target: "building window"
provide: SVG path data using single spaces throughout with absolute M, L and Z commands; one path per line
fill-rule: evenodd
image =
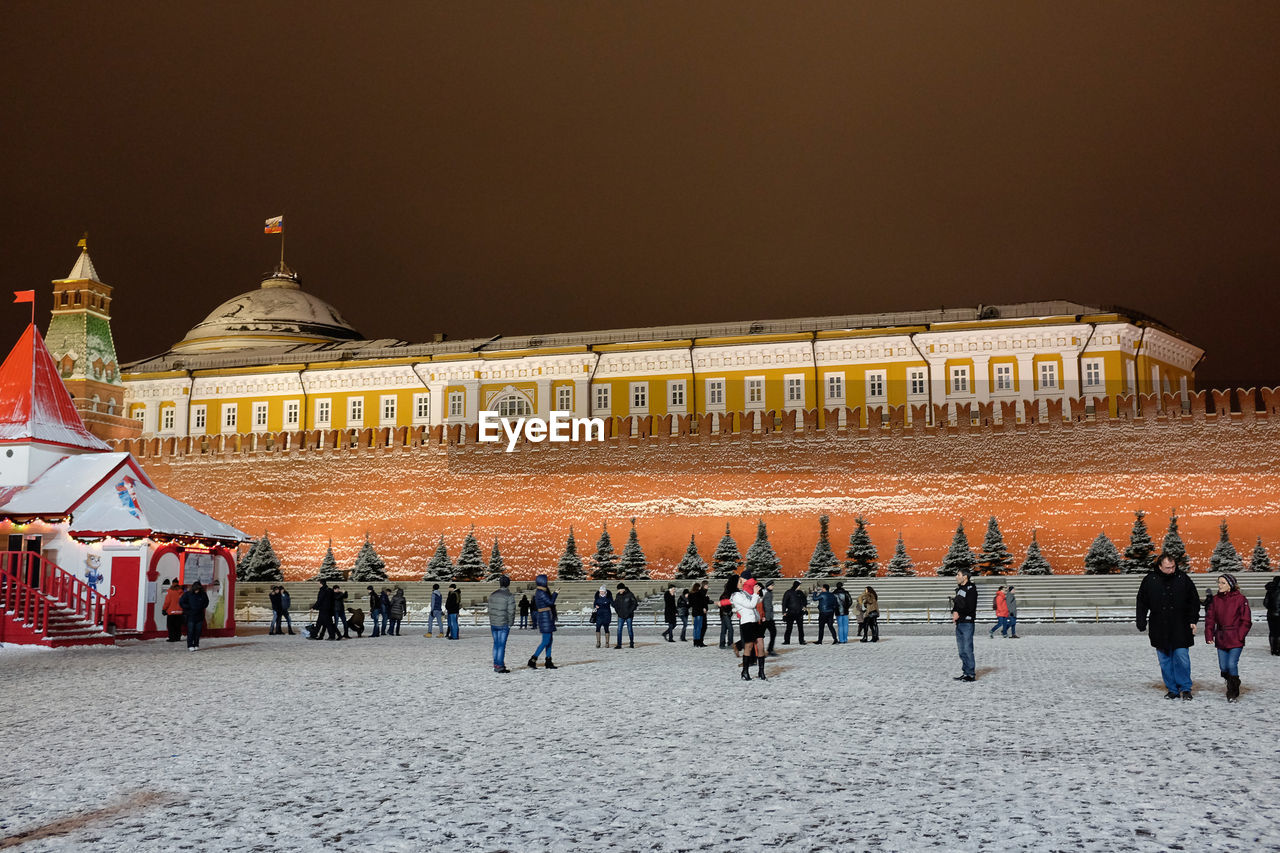
M 792 405 L 803 405 L 804 401 L 804 381 L 803 377 L 789 376 L 785 378 L 785 384 L 786 394 L 785 399 L 787 404 Z
M 526 417 L 533 414 L 533 410 L 528 400 L 519 394 L 508 394 L 498 401 L 497 410 L 500 416 L 505 418 Z
M 886 397 L 886 375 L 884 371 L 878 371 L 874 372 L 868 372 L 866 376 L 867 388 L 867 396 L 868 400 L 884 401 Z
M 253 405 L 253 423 L 255 429 L 265 429 L 268 424 L 268 404 L 265 402 L 255 402 Z
M 607 412 L 611 411 L 611 387 L 607 385 L 595 386 L 595 410 L 599 412 Z
M 237 427 L 238 413 L 238 405 L 234 404 L 223 404 L 222 411 L 223 416 L 222 421 L 224 431 L 229 430 L 235 430 Z
M 955 394 L 968 393 L 969 389 L 969 368 L 966 366 L 953 367 L 951 372 L 952 384 L 951 393 Z
M 560 411 L 573 411 L 573 388 L 569 386 L 561 386 L 556 389 L 556 409 Z
M 927 392 L 927 384 L 926 371 L 922 369 L 911 369 L 908 374 L 910 395 L 915 396 L 924 396 Z
M 683 410 L 685 406 L 686 384 L 684 381 L 673 381 L 668 383 L 669 401 L 669 410 Z
M 287 428 L 297 428 L 300 423 L 300 402 L 295 400 L 285 401 L 284 408 L 284 426 Z
M 841 402 L 845 400 L 844 373 L 833 373 L 826 376 L 826 396 L 828 401 L 835 402 Z
M 745 380 L 745 400 L 748 407 L 763 407 L 764 403 L 764 378 L 754 377 Z
M 174 407 L 163 407 L 161 410 L 161 429 L 165 431 L 172 431 L 175 426 L 175 411 Z
M 1012 365 L 1006 364 L 998 364 L 994 366 L 995 385 L 997 391 L 1013 391 Z
M 1058 387 L 1057 376 L 1057 363 L 1045 362 L 1039 365 L 1040 387 L 1043 389 L 1052 389 Z
M 206 408 L 203 404 L 199 406 L 194 406 L 191 411 L 192 421 L 192 426 L 193 430 L 204 430 L 206 427 Z
M 329 427 L 331 424 L 331 400 L 327 399 L 321 399 L 316 401 L 316 415 L 315 419 L 317 427 Z
M 708 409 L 723 409 L 725 402 L 725 380 L 721 378 L 707 380 L 707 405 Z
M 430 416 L 430 393 L 419 393 L 414 395 L 414 420 L 419 423 L 428 421 Z
M 348 427 L 358 427 L 363 425 L 363 398 L 356 397 L 348 399 Z
M 1103 386 L 1103 364 L 1101 360 L 1092 360 L 1083 362 L 1084 374 L 1084 385 L 1088 388 L 1098 388 Z
M 630 383 L 631 405 L 632 412 L 643 412 L 647 410 L 648 406 L 647 398 L 648 390 L 648 382 Z
M 133 407 L 132 414 L 132 418 L 140 423 L 145 421 L 145 406 Z
M 449 418 L 460 418 L 464 416 L 464 392 L 459 391 L 449 392 Z
M 393 395 L 381 396 L 380 403 L 380 425 L 385 426 L 390 426 L 395 425 L 397 414 L 397 398 Z

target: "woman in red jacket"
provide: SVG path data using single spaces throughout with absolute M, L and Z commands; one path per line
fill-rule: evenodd
M 1218 578 L 1218 593 L 1206 611 L 1205 628 L 1205 641 L 1216 645 L 1221 673 L 1227 684 L 1226 698 L 1228 702 L 1235 703 L 1238 699 L 1240 688 L 1240 679 L 1238 673 L 1238 661 L 1244 646 L 1246 637 L 1252 625 L 1251 611 L 1247 599 L 1239 590 L 1236 578 L 1230 574 L 1221 574 Z

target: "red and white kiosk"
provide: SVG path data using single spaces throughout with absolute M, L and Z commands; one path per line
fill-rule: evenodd
M 165 635 L 162 585 L 175 578 L 186 584 L 199 580 L 209 594 L 205 636 L 234 635 L 235 548 L 247 535 L 157 490 L 132 454 L 112 451 L 87 430 L 36 327 L 31 324 L 0 367 L 0 538 L 0 642 L 51 645 L 111 644 L 118 637 L 156 638 Z

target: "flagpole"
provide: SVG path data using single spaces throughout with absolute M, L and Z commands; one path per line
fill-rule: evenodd
M 280 236 L 281 240 L 280 255 L 280 265 L 282 272 L 284 268 L 284 248 L 285 234 L 283 226 L 283 211 L 281 217 L 281 227 Z

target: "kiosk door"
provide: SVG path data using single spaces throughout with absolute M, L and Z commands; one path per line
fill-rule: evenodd
M 135 556 L 114 556 L 111 562 L 109 611 L 112 615 L 112 621 L 117 629 L 136 630 L 138 626 L 138 609 L 140 566 L 140 558 Z

